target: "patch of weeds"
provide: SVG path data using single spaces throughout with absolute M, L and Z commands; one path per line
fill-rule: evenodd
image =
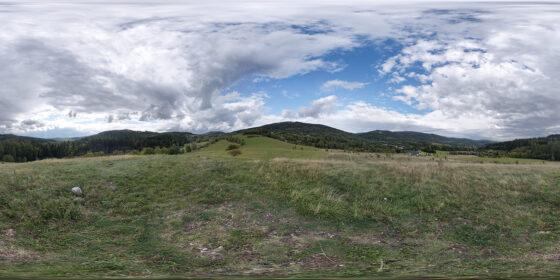
M 147 218 L 143 218 L 137 222 L 141 229 L 140 230 L 136 237 L 135 244 L 132 248 L 134 252 L 143 257 L 144 261 L 152 265 L 156 266 L 165 271 L 174 271 L 178 269 L 190 271 L 195 265 L 204 264 L 204 260 L 198 260 L 193 256 L 186 252 L 179 251 L 176 247 L 167 244 L 157 235 L 156 229 L 160 227 L 156 224 L 149 222 Z
M 317 241 L 310 250 L 311 253 L 318 254 L 323 254 L 327 257 L 334 257 L 334 256 L 342 258 L 347 254 L 350 248 L 350 244 L 346 240 L 336 239 L 328 239 L 326 240 Z
M 449 234 L 450 238 L 455 241 L 469 246 L 480 246 L 485 247 L 496 246 L 507 236 L 500 227 L 491 224 L 487 225 L 481 225 L 477 226 L 469 224 L 456 226 L 454 231 Z
M 380 246 L 370 245 L 366 245 L 364 246 L 354 246 L 349 250 L 345 256 L 348 259 L 354 261 L 371 264 L 376 264 L 387 258 L 387 250 Z
M 245 189 L 234 184 L 227 184 L 213 183 L 202 187 L 202 189 L 198 189 L 193 193 L 198 203 L 212 205 L 217 205 L 222 204 L 228 201 L 238 200 L 242 198 L 244 193 Z
M 209 173 L 212 173 L 223 176 L 228 176 L 232 174 L 234 172 L 233 171 L 230 166 L 226 165 L 223 161 L 217 161 L 209 168 L 208 169 Z
M 210 211 L 205 211 L 198 214 L 198 220 L 203 221 L 211 221 L 217 214 L 218 213 L 214 210 L 208 210 Z
M 266 243 L 259 246 L 258 251 L 261 256 L 260 263 L 265 265 L 274 264 L 280 264 L 285 263 L 289 261 L 287 254 L 287 248 L 280 244 L 272 243 Z
M 251 201 L 247 206 L 247 210 L 257 212 L 262 212 L 262 210 L 268 209 L 262 202 L 258 201 Z
M 224 248 L 227 250 L 240 250 L 246 248 L 251 248 L 254 244 L 256 242 L 264 237 L 264 233 L 260 231 L 252 230 L 233 230 L 229 232 L 229 236 L 225 241 Z
M 196 217 L 188 215 L 185 215 L 181 217 L 181 221 L 184 223 L 190 223 L 196 221 Z

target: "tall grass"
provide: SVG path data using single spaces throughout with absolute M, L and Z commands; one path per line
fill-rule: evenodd
M 498 274 L 506 274 L 520 268 L 530 273 L 558 273 L 554 257 L 558 250 L 560 227 L 560 197 L 558 165 L 467 163 L 451 158 L 445 161 L 428 158 L 387 157 L 368 154 L 352 154 L 351 158 L 335 152 L 325 159 L 309 160 L 284 159 L 266 160 L 230 158 L 211 158 L 195 153 L 178 156 L 150 155 L 43 161 L 17 165 L 5 164 L 0 168 L 0 236 L 13 229 L 17 235 L 0 246 L 15 246 L 29 253 L 15 261 L 0 252 L 0 274 L 13 275 L 24 272 L 35 275 L 101 274 L 106 275 L 138 275 L 186 273 L 242 273 L 255 270 L 279 273 L 309 272 L 319 269 L 342 275 L 390 273 L 394 275 L 443 274 L 485 274 L 489 269 Z M 83 199 L 76 199 L 70 190 L 74 185 L 84 189 Z

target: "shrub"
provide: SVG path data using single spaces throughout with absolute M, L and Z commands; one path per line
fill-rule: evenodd
M 170 155 L 174 155 L 181 154 L 181 150 L 180 148 L 176 146 L 174 146 L 170 147 L 167 151 L 167 154 Z
M 229 153 L 233 156 L 235 157 L 236 156 L 241 154 L 242 153 L 241 150 L 237 149 L 232 149 L 234 150 L 229 150 Z
M 187 153 L 191 152 L 192 150 L 190 144 L 185 144 L 183 150 L 184 148 L 184 152 Z
M 144 148 L 143 147 L 141 154 L 144 155 L 148 155 L 155 154 L 154 148 L 148 147 Z
M 234 144 L 230 144 L 226 149 L 226 151 L 235 150 L 235 149 L 239 149 L 239 145 Z
M 13 156 L 8 154 L 7 154 L 3 156 L 2 159 L 3 162 L 14 162 L 15 160 Z

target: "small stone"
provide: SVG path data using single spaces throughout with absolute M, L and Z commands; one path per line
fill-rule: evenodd
M 71 190 L 75 195 L 79 196 L 83 194 L 83 192 L 81 188 L 79 187 L 74 187 Z

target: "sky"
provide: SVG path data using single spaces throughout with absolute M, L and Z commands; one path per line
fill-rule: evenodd
M 397 131 L 409 130 L 458 137 L 499 140 L 560 134 L 560 2 L 476 1 L 224 1 L 67 0 L 0 2 L 0 132 L 48 138 L 84 136 L 115 129 L 195 132 L 230 131 L 284 121 L 296 121 L 323 124 L 351 132 L 364 132 L 379 129 Z

